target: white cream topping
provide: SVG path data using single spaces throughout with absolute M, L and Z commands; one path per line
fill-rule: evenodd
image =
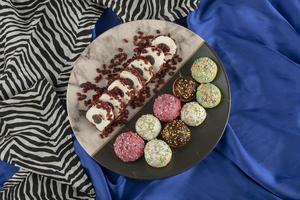
M 143 88 L 143 86 L 141 82 L 138 77 L 130 72 L 130 71 L 125 70 L 121 72 L 120 75 L 121 78 L 128 79 L 132 80 L 135 92 L 137 93 L 139 91 Z
M 151 64 L 149 63 L 151 62 L 147 62 L 146 64 L 145 60 L 141 59 L 137 59 L 133 61 L 129 64 L 129 67 L 132 67 L 137 68 L 141 70 L 142 70 L 143 74 L 143 76 L 146 80 L 146 82 L 149 82 L 151 78 L 152 78 L 154 73 L 153 74 L 153 69 Z
M 86 118 L 93 124 L 94 124 L 99 131 L 103 131 L 106 127 L 108 125 L 112 122 L 114 115 L 111 109 L 109 112 L 105 109 L 101 108 L 97 108 L 96 106 L 92 106 L 87 112 L 86 114 Z M 101 115 L 102 120 L 101 121 L 100 123 L 95 123 L 94 119 L 93 118 L 94 115 Z M 107 114 L 111 115 L 113 116 L 111 120 L 107 118 Z
M 169 47 L 170 50 L 166 56 L 165 59 L 166 60 L 172 59 L 172 57 L 176 54 L 177 48 L 177 46 L 174 40 L 171 38 L 167 36 L 159 36 L 155 38 L 154 38 L 152 42 L 152 45 L 156 46 L 160 44 L 164 44 Z
M 129 85 L 123 85 L 121 81 L 118 79 L 114 81 L 109 85 L 108 90 L 109 91 L 110 91 L 116 87 L 120 89 L 124 94 L 123 98 L 124 104 L 126 104 L 130 101 L 132 97 L 127 94 L 127 93 L 132 91 L 133 90 L 132 87 L 131 89 Z
M 144 57 L 151 56 L 152 56 L 154 60 L 154 62 L 152 66 L 153 66 L 154 73 L 156 73 L 160 70 L 162 66 L 165 61 L 165 56 L 163 52 L 156 49 L 152 50 L 152 47 L 149 47 L 144 49 L 148 52 L 147 53 L 143 53 L 140 55 Z
M 113 112 L 115 116 L 116 116 L 120 115 L 121 111 L 121 102 L 113 96 L 110 95 L 106 93 L 103 93 L 100 97 L 99 99 L 105 102 L 107 102 L 113 105 Z

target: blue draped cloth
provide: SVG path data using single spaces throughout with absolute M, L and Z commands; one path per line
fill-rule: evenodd
M 141 181 L 123 177 L 101 167 L 90 157 L 86 153 L 74 137 L 74 147 L 96 190 L 97 199 L 101 200 L 118 199 L 166 200 L 171 199 L 181 200 L 198 199 L 210 200 L 227 199 L 247 199 L 251 200 L 260 199 L 300 199 L 300 53 L 300 0 L 253 0 L 249 1 L 235 0 L 201 0 L 198 9 L 185 18 L 176 22 L 187 27 L 202 37 L 215 50 L 222 61 L 229 77 L 232 95 L 232 105 L 230 119 L 224 135 L 219 144 L 207 158 L 189 170 L 176 176 L 161 180 Z M 120 23 L 119 19 L 111 10 L 106 10 L 102 17 L 98 21 L 93 34 L 94 38 L 106 30 Z M 0 162 L 0 184 L 16 172 L 16 168 Z

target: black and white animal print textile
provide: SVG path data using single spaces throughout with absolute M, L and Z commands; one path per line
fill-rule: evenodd
M 105 8 L 109 7 L 119 15 L 124 22 L 140 19 L 154 19 L 174 20 L 184 16 L 196 7 L 198 0 L 92 0 L 0 0 L 0 159 L 11 164 L 18 166 L 20 170 L 0 188 L 0 199 L 10 200 L 21 199 L 95 199 L 95 192 L 89 179 L 79 161 L 72 144 L 72 133 L 69 123 L 67 114 L 60 102 L 65 98 L 69 76 L 74 62 L 81 53 L 91 43 L 91 30 Z
M 196 8 L 198 4 L 198 0 L 95 0 L 95 2 L 99 3 L 111 8 L 116 13 L 120 16 L 123 21 L 130 21 L 142 19 L 162 19 L 166 20 L 171 21 L 178 19 L 185 16 L 192 10 Z

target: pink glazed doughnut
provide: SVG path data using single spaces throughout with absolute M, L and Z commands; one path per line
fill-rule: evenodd
M 154 103 L 153 108 L 154 115 L 162 121 L 165 122 L 169 122 L 175 119 L 179 116 L 181 108 L 181 104 L 180 100 L 176 97 L 170 94 L 164 94 L 156 98 Z
M 123 162 L 130 162 L 134 161 L 138 159 L 143 155 L 144 151 L 144 145 L 145 147 L 144 141 L 139 135 L 133 132 L 129 131 L 130 132 L 125 132 L 119 135 L 116 139 L 113 146 L 114 146 L 114 149 L 115 153 L 119 159 L 120 158 Z

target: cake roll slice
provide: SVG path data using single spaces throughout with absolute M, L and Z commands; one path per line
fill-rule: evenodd
M 163 51 L 165 55 L 165 60 L 167 60 L 172 59 L 175 54 L 176 54 L 177 50 L 177 46 L 174 40 L 171 38 L 167 36 L 159 36 L 155 38 L 154 38 L 151 43 L 154 47 L 155 46 Z
M 146 47 L 141 54 L 141 56 L 145 57 L 145 59 L 147 59 L 153 67 L 153 72 L 156 73 L 160 70 L 165 61 L 165 56 L 162 50 L 158 48 L 154 47 Z
M 115 116 L 114 115 L 112 107 L 107 103 L 102 101 L 99 101 L 94 105 L 87 111 L 86 116 L 87 120 L 94 124 L 99 131 L 103 131 L 114 119 Z
M 132 68 L 138 71 L 143 77 L 146 81 L 147 84 L 153 76 L 154 74 L 153 68 L 149 61 L 145 59 L 141 58 L 138 58 L 134 60 L 127 66 L 130 68 Z
M 133 86 L 129 85 L 131 84 L 128 80 L 121 78 L 119 78 L 115 80 L 108 86 L 108 91 L 112 92 L 113 93 L 118 96 L 120 96 L 124 104 L 127 105 L 129 101 L 133 98 L 135 94 Z
M 127 80 L 129 82 L 130 82 L 133 87 L 136 94 L 144 87 L 146 83 L 146 79 L 136 70 L 132 68 L 126 68 L 120 73 L 120 77 Z
M 120 97 L 108 91 L 99 96 L 101 97 L 98 99 L 104 102 L 108 103 L 113 110 L 114 115 L 115 117 L 119 116 L 122 111 L 124 110 L 125 106 L 125 105 Z

